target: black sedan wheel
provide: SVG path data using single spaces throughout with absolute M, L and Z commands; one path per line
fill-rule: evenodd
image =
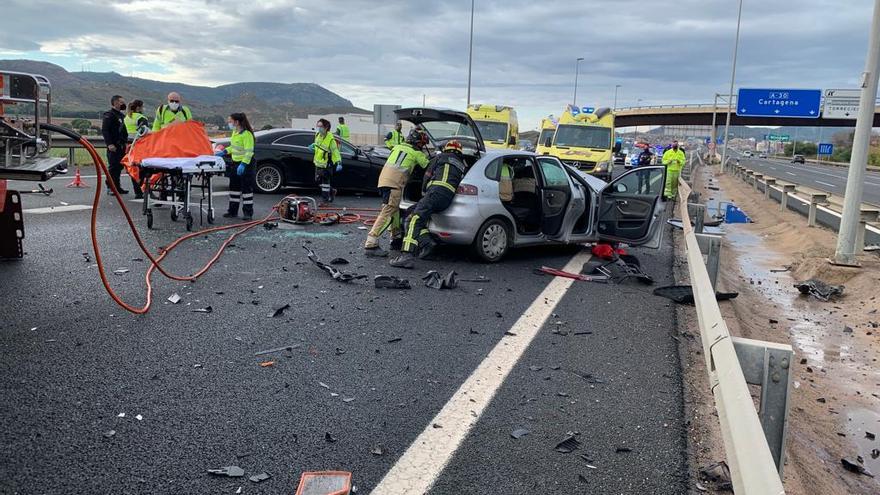
M 262 193 L 274 193 L 279 191 L 282 187 L 284 183 L 284 175 L 281 169 L 277 165 L 270 163 L 257 164 L 255 176 L 256 190 Z

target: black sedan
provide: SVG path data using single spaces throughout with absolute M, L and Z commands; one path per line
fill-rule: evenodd
M 315 188 L 313 159 L 314 153 L 307 148 L 314 140 L 314 131 L 298 129 L 273 129 L 255 132 L 255 191 L 263 193 L 276 193 L 284 187 L 307 188 Z M 384 148 L 374 149 L 368 146 L 359 147 L 337 137 L 342 159 L 342 171 L 334 175 L 333 186 L 338 190 L 376 192 L 378 177 L 387 157 Z M 228 145 L 229 139 L 216 139 L 217 144 Z

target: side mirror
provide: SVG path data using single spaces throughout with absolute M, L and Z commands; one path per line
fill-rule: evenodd
M 625 184 L 618 182 L 615 186 L 615 191 L 618 193 L 625 193 L 627 192 L 627 188 Z
M 514 136 L 510 136 L 508 142 L 509 145 L 515 145 L 516 143 L 516 137 Z

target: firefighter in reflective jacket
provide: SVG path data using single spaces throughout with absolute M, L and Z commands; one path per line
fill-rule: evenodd
M 428 158 L 423 151 L 428 142 L 427 133 L 419 129 L 413 129 L 404 143 L 394 146 L 390 155 L 382 169 L 378 181 L 378 186 L 382 199 L 382 207 L 367 237 L 364 248 L 366 256 L 387 256 L 387 252 L 379 246 L 379 239 L 386 230 L 390 230 L 392 240 L 390 246 L 392 250 L 400 250 L 402 245 L 402 230 L 399 207 L 403 191 L 406 185 L 411 173 L 416 166 L 423 168 L 428 166 Z
M 402 126 L 401 122 L 397 122 L 394 130 L 386 134 L 385 145 L 388 149 L 393 149 L 395 145 L 401 144 L 405 141 L 401 132 Z
M 330 122 L 322 117 L 316 124 L 315 142 L 309 145 L 309 149 L 314 152 L 313 162 L 315 167 L 315 182 L 320 185 L 322 196 L 325 202 L 332 202 L 335 195 L 335 191 L 332 187 L 332 176 L 334 172 L 342 171 L 341 156 L 335 137 L 330 131 Z
M 255 175 L 255 165 L 253 161 L 255 139 L 253 129 L 244 113 L 232 113 L 228 119 L 228 125 L 232 133 L 229 145 L 224 151 L 229 153 L 233 163 L 231 170 L 229 189 L 229 202 L 228 211 L 223 216 L 227 218 L 237 217 L 240 202 L 242 206 L 242 217 L 246 222 L 253 218 L 253 194 Z
M 427 227 L 432 215 L 444 211 L 451 205 L 458 187 L 465 174 L 467 168 L 462 155 L 462 144 L 456 140 L 451 140 L 443 147 L 443 152 L 432 159 L 429 163 L 426 173 L 427 182 L 424 195 L 407 218 L 404 230 L 404 238 L 401 254 L 390 260 L 390 265 L 402 268 L 414 268 L 416 253 L 423 258 L 430 254 L 434 246 L 434 242 L 431 238 Z

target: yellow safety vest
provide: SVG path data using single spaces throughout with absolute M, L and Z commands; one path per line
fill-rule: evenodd
M 514 196 L 513 183 L 513 170 L 508 164 L 502 164 L 499 186 L 499 197 L 501 201 L 506 202 L 512 201 Z
M 346 140 L 350 140 L 350 131 L 349 127 L 345 124 L 338 124 L 336 134 L 337 132 L 337 135 Z
M 393 149 L 394 146 L 401 144 L 405 141 L 401 133 L 395 129 L 390 132 L 390 137 L 385 140 L 385 146 L 390 149 Z
M 228 149 L 234 163 L 239 163 L 250 164 L 254 155 L 254 149 L 255 141 L 253 133 L 247 130 L 239 133 L 237 130 L 234 130 L 230 140 L 230 144 Z
M 157 108 L 156 115 L 152 128 L 153 131 L 157 131 L 176 121 L 186 122 L 193 119 L 190 109 L 185 105 L 181 105 L 176 113 L 169 109 L 167 104 L 164 104 Z
M 404 143 L 395 146 L 383 167 L 378 180 L 378 187 L 387 187 L 403 189 L 413 169 L 417 165 L 423 168 L 427 167 L 429 161 L 427 157 L 423 152 L 415 150 L 409 143 Z
M 341 162 L 341 156 L 334 136 L 328 132 L 322 138 L 321 133 L 316 133 L 314 144 L 314 165 L 318 168 L 327 168 L 328 164 L 328 155 L 333 164 Z
M 139 127 L 148 125 L 148 121 L 144 115 L 138 112 L 132 112 L 131 115 L 127 115 L 124 119 L 124 123 L 130 138 L 132 138 L 137 132 Z

